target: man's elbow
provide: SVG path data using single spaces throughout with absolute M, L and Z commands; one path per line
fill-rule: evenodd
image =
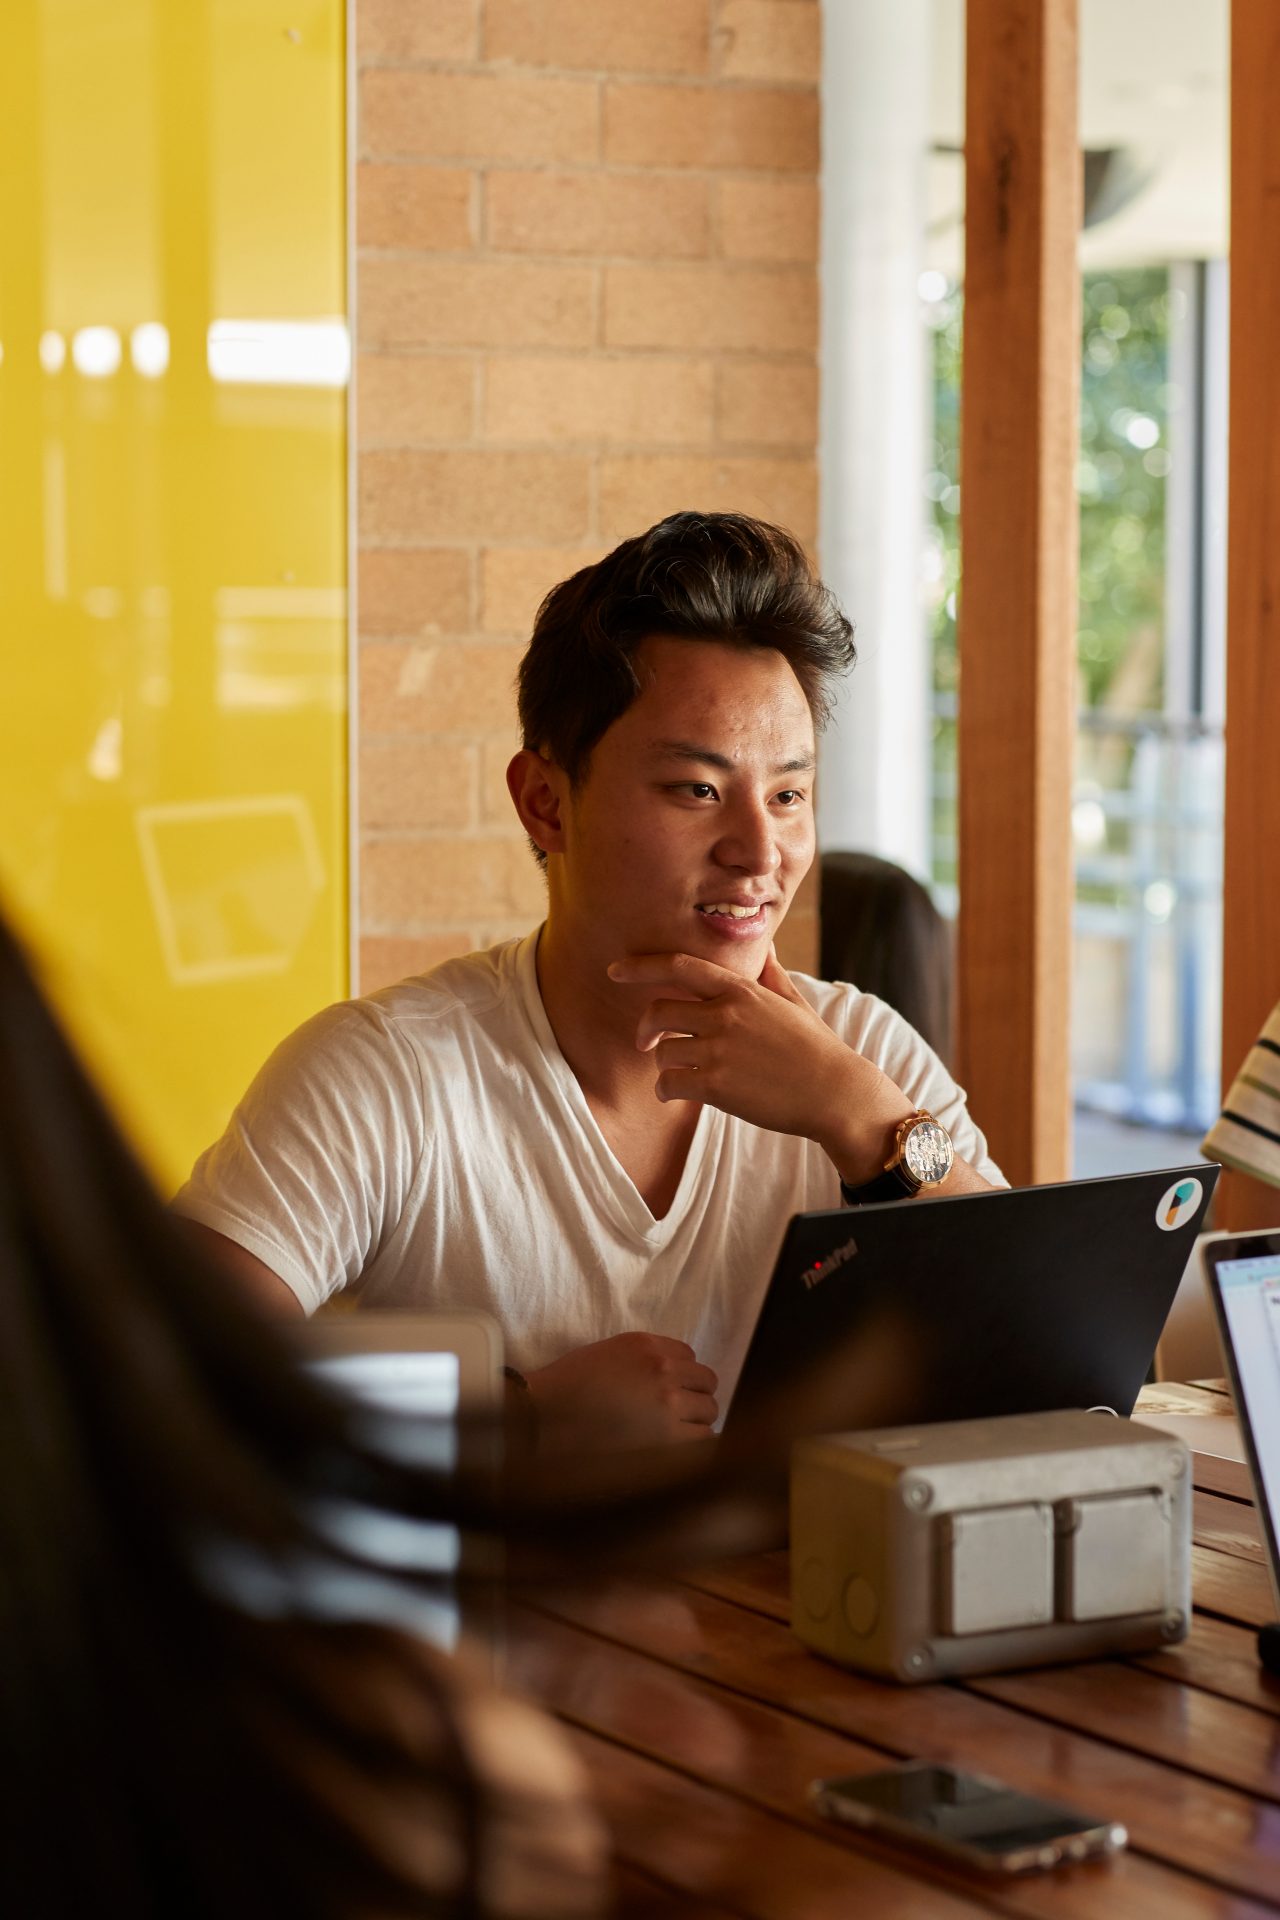
M 210 1260 L 232 1279 L 248 1307 L 268 1318 L 279 1319 L 297 1318 L 304 1311 L 292 1288 L 263 1261 L 227 1236 L 199 1222 L 185 1219 L 182 1224 L 204 1250 Z

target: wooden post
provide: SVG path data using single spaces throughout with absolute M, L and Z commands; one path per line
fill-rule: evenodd
M 1078 438 L 1080 303 L 1077 255 L 1082 179 L 1078 134 L 1077 0 L 967 0 L 966 232 L 961 484 L 962 574 L 960 595 L 958 1061 L 974 1114 L 1013 1185 L 1064 1179 L 1070 1168 L 1069 1006 L 1073 877 L 1070 814 L 1074 727 L 1078 522 L 1074 483 Z
M 1280 13 L 1272 0 L 1235 0 L 1232 8 L 1229 477 L 1222 1085 L 1226 1091 L 1280 993 L 1280 362 L 1276 354 L 1277 314 L 1280 310 L 1280 128 L 1274 104 L 1280 81 Z M 1280 1225 L 1280 1190 L 1228 1171 L 1221 1184 L 1218 1220 L 1234 1229 Z

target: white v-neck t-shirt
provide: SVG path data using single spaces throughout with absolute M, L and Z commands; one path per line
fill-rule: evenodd
M 840 1205 L 839 1176 L 821 1149 L 809 1140 L 763 1130 L 706 1105 L 701 1111 L 674 1203 L 656 1220 L 608 1145 L 550 1030 L 536 979 L 537 930 L 525 938 L 450 962 L 375 995 L 334 1005 L 302 1026 L 274 1052 L 176 1200 L 176 1209 L 246 1247 L 286 1282 L 309 1313 L 345 1286 L 357 1291 L 362 1306 L 437 1311 L 485 1309 L 501 1324 L 510 1361 L 527 1370 L 617 1333 L 642 1330 L 684 1339 L 719 1376 L 722 1401 L 732 1391 L 787 1222 L 795 1212 Z M 854 988 L 792 975 L 795 986 L 839 1036 L 882 1068 L 915 1106 L 925 1107 L 949 1129 L 958 1153 L 993 1183 L 1004 1184 L 958 1088 L 924 1041 L 885 1003 Z

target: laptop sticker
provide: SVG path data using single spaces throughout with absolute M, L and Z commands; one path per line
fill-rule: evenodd
M 1169 1188 L 1159 1201 L 1156 1212 L 1156 1223 L 1162 1231 L 1173 1231 L 1189 1222 L 1194 1216 L 1201 1200 L 1203 1189 L 1199 1180 L 1188 1177 Z

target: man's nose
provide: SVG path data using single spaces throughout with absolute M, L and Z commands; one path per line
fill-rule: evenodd
M 716 846 L 715 856 L 719 864 L 746 874 L 759 875 L 771 874 L 779 867 L 781 859 L 774 822 L 766 808 L 745 805 L 734 810 Z

